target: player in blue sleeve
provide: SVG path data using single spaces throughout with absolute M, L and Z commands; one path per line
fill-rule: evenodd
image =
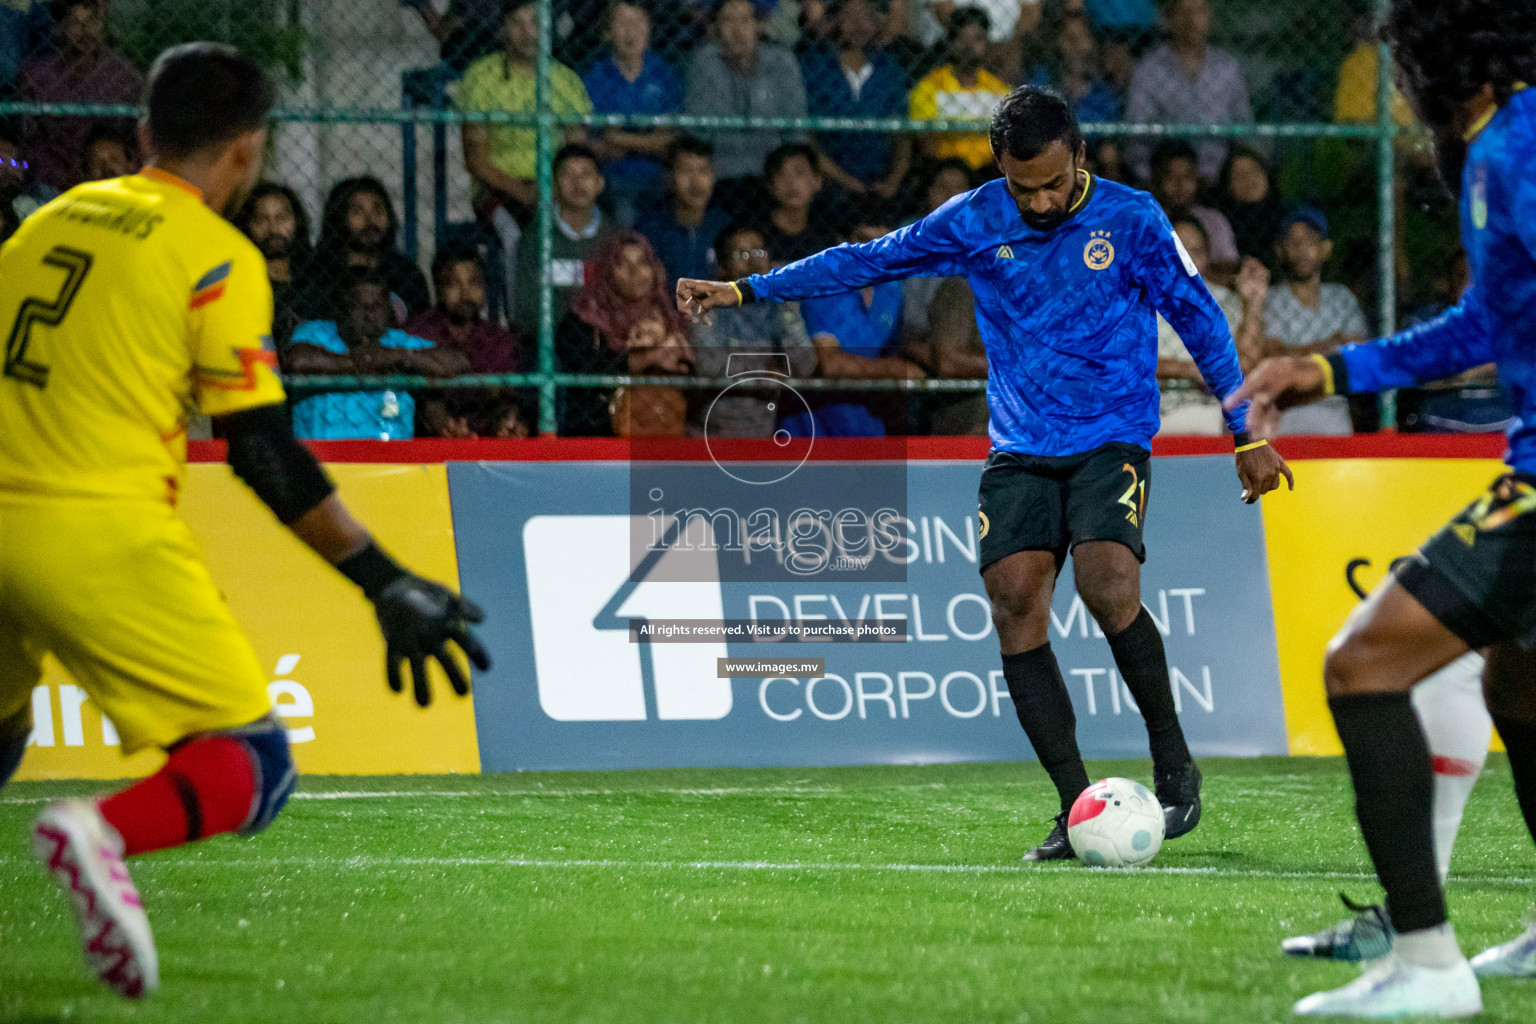
M 1386 894 L 1386 912 L 1397 933 L 1394 950 L 1354 983 L 1301 1000 L 1295 1012 L 1363 1017 L 1474 1014 L 1482 1007 L 1477 975 L 1536 976 L 1536 926 L 1467 962 L 1449 922 L 1432 845 L 1432 763 L 1424 733 L 1410 705 L 1410 692 L 1420 680 L 1471 650 L 1487 650 L 1483 696 L 1506 746 L 1524 819 L 1536 837 L 1536 392 L 1536 96 L 1524 83 L 1536 81 L 1536 6 L 1504 0 L 1395 0 L 1387 24 L 1412 102 L 1435 138 L 1443 180 L 1459 184 L 1461 231 L 1474 282 L 1459 305 L 1429 324 L 1330 356 L 1267 360 L 1228 403 L 1253 400 L 1247 423 L 1260 436 L 1274 430 L 1280 411 L 1334 393 L 1371 392 L 1444 377 L 1492 360 L 1519 415 L 1509 428 L 1508 472 L 1383 582 L 1331 641 L 1324 671 L 1330 706 L 1350 767 L 1361 831 Z
M 696 318 L 723 306 L 834 295 L 911 276 L 966 276 L 974 293 L 978 325 L 987 352 L 991 451 L 980 484 L 981 567 L 1002 649 L 1004 672 L 1022 727 L 1059 792 L 1061 811 L 1047 839 L 1025 856 L 1026 861 L 1072 857 L 1066 831 L 1068 809 L 1089 782 L 1075 739 L 1075 714 L 1048 637 L 1051 594 L 1068 552 L 1073 552 L 1076 588 L 1108 639 L 1117 665 L 1148 726 L 1156 790 L 1173 838 L 1199 823 L 1201 782 L 1176 714 L 1160 630 L 1140 603 L 1140 567 L 1149 488 L 1150 442 L 1159 425 L 1156 313 L 1161 312 L 1178 331 L 1215 396 L 1227 398 L 1243 379 L 1227 322 L 1156 202 L 1148 194 L 1096 178 L 1080 167 L 1087 153 L 1076 120 L 1064 99 L 1048 90 L 1026 86 L 1012 92 L 993 114 L 990 143 L 1003 177 L 956 197 L 919 222 L 870 243 L 841 245 L 770 273 L 729 283 L 681 280 L 677 290 L 679 306 Z M 1246 502 L 1274 489 L 1289 470 L 1274 450 L 1241 434 L 1243 407 L 1227 416 L 1236 434 L 1237 468 Z

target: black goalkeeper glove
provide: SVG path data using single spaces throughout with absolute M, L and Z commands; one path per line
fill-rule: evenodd
M 396 694 L 404 690 L 400 663 L 408 661 L 416 702 L 424 708 L 432 702 L 425 664 L 428 658 L 436 658 L 458 696 L 468 695 L 470 683 L 447 647 L 449 640 L 456 644 L 480 671 L 490 670 L 491 658 L 469 627 L 484 620 L 484 613 L 477 605 L 440 584 L 407 572 L 374 545 L 338 564 L 337 569 L 361 586 L 374 605 L 386 644 L 386 664 L 388 683 Z

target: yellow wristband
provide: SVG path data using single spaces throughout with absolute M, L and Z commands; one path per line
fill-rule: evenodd
M 738 306 L 743 305 L 744 303 L 744 299 L 739 287 L 733 280 L 730 285 L 737 299 Z
M 1325 395 L 1332 396 L 1336 393 L 1334 371 L 1331 363 L 1327 357 L 1321 354 L 1315 353 L 1310 356 L 1320 368 L 1323 374 Z
M 1242 453 L 1268 444 L 1268 440 L 1260 440 L 1244 445 L 1240 446 L 1235 449 L 1235 453 Z

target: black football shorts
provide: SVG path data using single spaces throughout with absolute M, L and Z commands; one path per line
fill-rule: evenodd
M 1084 541 L 1108 540 L 1123 544 L 1144 562 L 1143 530 L 1149 494 L 1150 451 L 1135 444 L 1114 442 L 1071 456 L 1033 456 L 994 450 L 987 459 L 980 483 L 980 569 L 1021 550 L 1053 551 L 1059 569 L 1071 549 Z
M 1496 479 L 1489 489 L 1426 542 L 1417 553 L 1394 569 L 1397 581 L 1439 621 L 1474 649 L 1512 641 L 1527 650 L 1536 649 L 1536 477 L 1511 473 Z

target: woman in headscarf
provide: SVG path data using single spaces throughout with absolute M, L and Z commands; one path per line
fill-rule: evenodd
M 556 367 L 563 372 L 614 375 L 680 375 L 692 372 L 693 357 L 682 318 L 666 288 L 666 272 L 648 240 L 634 231 L 617 232 L 588 265 L 583 287 L 556 331 Z M 563 388 L 560 403 L 560 434 L 570 436 L 682 436 L 686 419 L 686 397 L 679 388 L 646 386 L 611 389 L 587 387 Z

